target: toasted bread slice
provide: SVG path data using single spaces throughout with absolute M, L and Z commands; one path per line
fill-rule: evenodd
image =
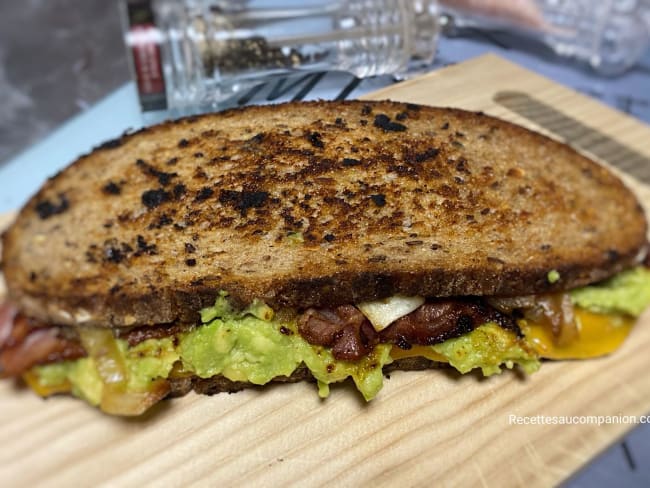
M 601 280 L 636 262 L 646 245 L 646 219 L 633 194 L 609 171 L 566 146 L 531 131 L 485 115 L 458 110 L 388 102 L 314 102 L 252 107 L 168 122 L 107 142 L 54 177 L 28 202 L 4 237 L 3 262 L 10 295 L 25 313 L 56 323 L 107 326 L 126 326 L 196 320 L 198 309 L 211 304 L 219 290 L 226 290 L 235 303 L 245 304 L 257 297 L 274 306 L 308 307 L 349 303 L 396 294 L 434 296 L 473 295 L 517 295 L 563 290 Z

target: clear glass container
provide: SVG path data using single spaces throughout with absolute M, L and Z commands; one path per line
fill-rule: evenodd
M 618 75 L 630 68 L 641 58 L 650 45 L 650 0 L 520 0 L 510 3 L 487 2 L 492 8 L 482 9 L 472 8 L 482 3 L 468 0 L 460 0 L 456 2 L 444 2 L 446 6 L 442 18 L 445 33 L 453 34 L 456 28 L 469 27 L 483 29 L 507 29 L 539 39 L 558 55 L 588 64 L 598 73 L 606 75 Z
M 301 71 L 344 70 L 361 77 L 390 73 L 401 74 L 418 64 L 429 64 L 433 60 L 438 32 L 438 8 L 436 0 L 352 0 L 348 1 L 296 0 L 124 0 L 123 4 L 126 44 L 132 56 L 134 72 L 144 110 L 167 109 L 181 112 L 199 108 L 217 108 L 220 102 L 270 76 Z
M 546 23 L 541 31 L 542 39 L 560 55 L 586 61 L 597 71 L 606 75 L 616 75 L 625 71 L 638 61 L 649 45 L 649 26 L 645 23 L 650 5 L 641 0 L 536 0 Z

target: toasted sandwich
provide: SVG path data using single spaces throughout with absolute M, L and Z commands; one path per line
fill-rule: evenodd
M 646 269 L 647 223 L 637 198 L 612 172 L 562 144 L 523 128 L 480 113 L 399 103 L 350 101 L 298 103 L 244 108 L 166 122 L 107 142 L 54 176 L 27 202 L 3 237 L 2 264 L 9 294 L 0 312 L 0 367 L 5 377 L 22 377 L 40 396 L 69 392 L 113 415 L 138 415 L 165 397 L 196 391 L 209 394 L 280 382 L 313 381 L 324 398 L 333 384 L 351 378 L 365 399 L 376 397 L 389 370 L 451 367 L 463 374 L 475 370 L 489 376 L 511 367 L 534 373 L 542 359 L 592 358 L 613 352 L 623 341 L 650 300 L 650 272 Z

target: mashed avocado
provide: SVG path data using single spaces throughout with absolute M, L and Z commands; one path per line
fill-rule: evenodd
M 281 325 L 261 320 L 253 316 L 223 317 L 217 318 L 187 334 L 181 340 L 179 348 L 184 370 L 190 371 L 203 378 L 207 378 L 221 374 L 232 381 L 246 381 L 260 385 L 267 383 L 273 378 L 279 376 L 288 376 L 297 368 L 301 361 L 292 336 L 283 334 L 280 330 Z
M 124 377 L 118 387 L 127 395 L 144 393 L 162 378 L 168 378 L 173 371 L 207 378 L 220 374 L 231 380 L 263 385 L 279 376 L 290 376 L 298 367 L 305 366 L 317 380 L 319 396 L 328 397 L 330 384 L 342 381 L 350 377 L 366 400 L 372 400 L 383 386 L 383 366 L 392 362 L 390 344 L 379 344 L 369 355 L 358 361 L 338 361 L 327 347 L 309 345 L 300 335 L 294 319 L 280 319 L 274 316 L 273 310 L 261 302 L 255 302 L 244 311 L 239 312 L 232 309 L 225 294 L 220 294 L 214 306 L 201 311 L 203 325 L 180 335 L 175 342 L 172 338 L 150 339 L 130 348 L 126 341 L 113 339 L 111 333 L 100 336 L 104 351 L 111 351 L 108 365 L 105 357 L 90 357 L 62 363 L 36 367 L 32 370 L 42 391 L 68 383 L 73 394 L 104 409 L 108 396 L 114 395 L 116 388 L 105 380 L 106 370 L 103 375 L 100 369 L 120 364 Z M 536 370 L 539 363 L 514 334 L 494 324 L 486 324 L 465 336 L 432 346 L 434 351 L 448 359 L 450 364 L 463 373 L 479 366 L 487 376 L 500 371 L 500 365 L 504 364 L 510 368 L 517 362 L 528 372 Z
M 435 352 L 444 356 L 455 369 L 464 374 L 475 368 L 480 368 L 485 376 L 501 373 L 501 365 L 503 364 L 511 370 L 516 362 L 525 372 L 530 374 L 536 371 L 540 366 L 537 354 L 521 339 L 511 332 L 504 329 L 494 323 L 486 323 L 468 334 L 431 346 Z
M 133 347 L 129 347 L 126 341 L 116 340 L 117 349 L 126 368 L 126 381 L 124 387 L 125 391 L 134 392 L 146 392 L 154 380 L 158 378 L 166 378 L 179 358 L 171 338 L 149 339 Z M 76 360 L 42 366 L 38 366 L 33 369 L 37 375 L 39 384 L 44 387 L 55 387 L 67 381 L 71 386 L 73 394 L 96 406 L 101 403 L 105 387 L 96 361 L 91 357 L 87 357 Z
M 233 381 L 245 381 L 261 385 L 278 376 L 288 376 L 303 363 L 318 381 L 320 397 L 326 397 L 329 392 L 329 384 L 351 377 L 366 400 L 374 398 L 383 385 L 382 367 L 391 361 L 389 345 L 380 345 L 368 356 L 357 362 L 336 361 L 327 348 L 309 345 L 298 333 L 295 321 L 275 319 L 272 309 L 260 302 L 255 302 L 242 312 L 234 312 L 223 292 L 216 300 L 215 306 L 202 310 L 201 315 L 204 325 L 184 335 L 180 341 L 179 350 L 184 369 L 202 377 L 210 377 L 220 374 Z
M 644 267 L 637 267 L 632 269 L 624 271 L 601 283 L 573 290 L 570 294 L 575 305 L 596 313 L 626 314 L 635 317 L 639 316 L 650 304 L 650 270 Z
M 319 389 L 319 397 L 324 398 L 329 395 L 329 384 L 345 380 L 348 376 L 352 378 L 357 388 L 367 401 L 372 400 L 381 389 L 383 385 L 383 375 L 382 370 L 383 366 L 393 361 L 390 355 L 391 345 L 377 345 L 372 352 L 357 362 L 340 361 L 335 359 L 327 348 L 309 345 L 306 341 L 300 338 L 296 345 L 302 353 L 302 358 L 305 364 L 317 381 Z
M 392 361 L 390 354 L 392 346 L 387 344 L 377 345 L 371 354 L 358 361 L 352 362 L 336 360 L 328 348 L 310 345 L 298 334 L 295 322 L 278 320 L 258 303 L 239 313 L 232 310 L 225 296 L 221 295 L 214 306 L 203 310 L 201 315 L 206 324 L 185 335 L 181 340 L 179 349 L 184 369 L 202 377 L 209 377 L 220 374 L 234 381 L 246 381 L 256 384 L 265 384 L 275 377 L 283 375 L 288 377 L 301 363 L 307 367 L 318 382 L 320 397 L 326 397 L 329 393 L 329 384 L 339 382 L 351 377 L 366 400 L 374 398 L 383 385 L 382 367 Z M 510 368 L 517 362 L 529 373 L 538 369 L 538 362 L 535 354 L 526 348 L 522 340 L 495 324 L 487 324 L 466 335 L 431 347 L 449 360 L 450 364 L 463 373 L 479 366 L 487 376 L 501 371 L 499 366 L 503 364 Z
M 279 376 L 290 376 L 298 367 L 306 367 L 317 380 L 320 397 L 329 395 L 329 385 L 350 377 L 366 400 L 374 398 L 383 386 L 382 367 L 391 362 L 391 345 L 383 344 L 376 346 L 371 354 L 358 361 L 337 361 L 328 348 L 310 345 L 299 335 L 295 319 L 277 317 L 272 309 L 260 301 L 255 301 L 244 311 L 233 311 L 225 293 L 220 293 L 214 306 L 201 310 L 202 326 L 190 330 L 175 338 L 150 339 L 130 348 L 126 341 L 115 339 L 109 331 L 88 333 L 96 348 L 91 347 L 89 357 L 61 363 L 35 367 L 29 372 L 38 384 L 36 390 L 45 395 L 69 389 L 76 395 L 105 410 L 107 398 L 116 393 L 122 396 L 118 403 L 127 398 L 141 405 L 142 397 L 159 388 L 159 395 L 152 397 L 151 402 L 164 395 L 167 390 L 160 390 L 162 380 L 176 374 L 191 374 L 206 378 L 221 374 L 231 380 L 262 385 Z M 463 336 L 428 347 L 438 356 L 463 374 L 479 367 L 486 376 L 501 372 L 502 364 L 511 369 L 516 363 L 528 374 L 539 368 L 538 356 L 525 340 L 493 323 L 488 323 Z M 620 273 L 606 282 L 572 291 L 571 296 L 575 305 L 597 313 L 610 313 L 637 316 L 650 304 L 650 271 L 641 267 Z M 119 372 L 120 382 L 111 384 L 107 372 Z M 114 409 L 113 413 L 124 413 Z

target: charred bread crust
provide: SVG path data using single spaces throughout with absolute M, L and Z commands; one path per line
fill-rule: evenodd
M 646 248 L 646 219 L 634 195 L 608 170 L 562 144 L 524 128 L 479 113 L 390 102 L 345 102 L 294 103 L 238 109 L 163 123 L 107 142 L 50 179 L 22 210 L 3 238 L 3 265 L 10 296 L 25 313 L 50 322 L 75 325 L 124 326 L 197 321 L 197 310 L 212 303 L 218 290 L 226 290 L 237 304 L 243 305 L 258 297 L 273 306 L 307 307 L 350 303 L 396 294 L 435 296 L 474 295 L 516 295 L 564 290 L 598 281 L 636 263 Z M 557 269 L 561 279 L 550 283 L 548 271 Z

